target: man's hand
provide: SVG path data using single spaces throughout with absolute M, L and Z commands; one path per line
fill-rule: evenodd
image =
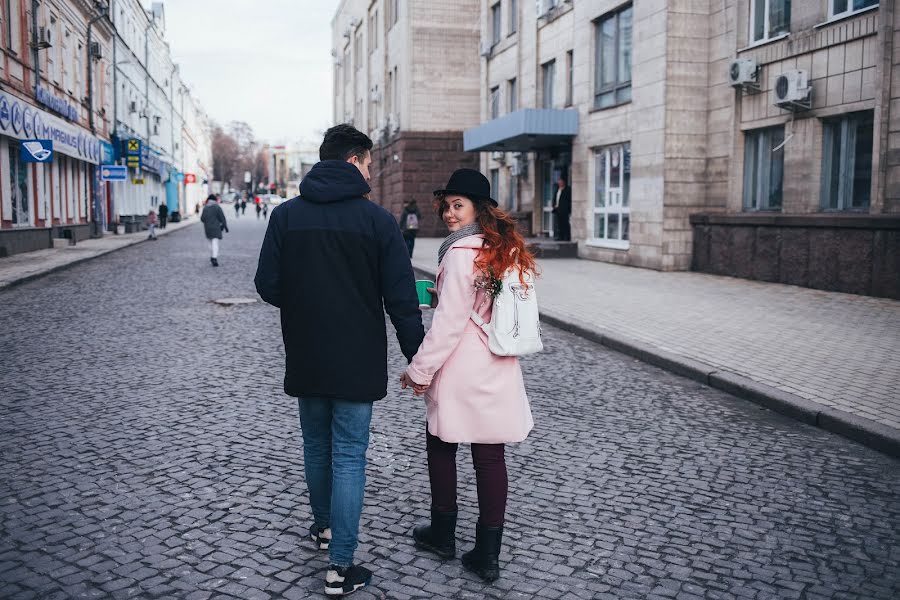
M 401 388 L 405 390 L 408 386 L 413 389 L 414 395 L 418 396 L 423 394 L 431 385 L 426 385 L 418 384 L 412 380 L 406 372 L 401 375 L 400 380 Z

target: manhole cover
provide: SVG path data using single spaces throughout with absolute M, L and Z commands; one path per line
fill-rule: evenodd
M 220 299 L 216 299 L 211 302 L 225 306 L 252 304 L 257 302 L 257 299 L 247 298 L 224 298 Z

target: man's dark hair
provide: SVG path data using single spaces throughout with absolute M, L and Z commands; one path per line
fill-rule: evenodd
M 566 175 L 561 173 L 557 179 L 562 181 L 567 185 L 568 183 L 568 179 Z
M 319 150 L 320 160 L 337 160 L 346 161 L 355 155 L 359 160 L 363 160 L 367 152 L 371 151 L 373 143 L 369 137 L 349 124 L 339 124 L 327 130 Z

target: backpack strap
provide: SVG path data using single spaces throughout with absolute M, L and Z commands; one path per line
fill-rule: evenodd
M 483 319 L 476 311 L 472 311 L 470 317 L 472 321 L 484 331 L 484 333 L 489 335 L 489 329 L 488 324 Z

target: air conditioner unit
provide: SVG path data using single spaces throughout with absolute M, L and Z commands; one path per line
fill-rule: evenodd
M 492 54 L 494 46 L 492 42 L 484 41 L 481 44 L 480 56 L 485 57 L 490 57 Z
M 538 19 L 542 19 L 548 16 L 555 6 L 555 2 L 552 0 L 536 0 L 536 14 Z
M 491 159 L 496 162 L 503 164 L 506 160 L 505 152 L 499 151 L 495 151 L 491 153 Z
M 102 59 L 102 48 L 99 42 L 91 42 L 90 47 L 89 54 L 91 58 L 98 59 Z
M 808 81 L 808 73 L 804 70 L 794 70 L 781 73 L 776 79 L 773 89 L 773 103 L 782 109 L 794 111 L 809 110 L 811 106 L 811 88 Z
M 760 69 L 758 64 L 755 60 L 747 59 L 738 59 L 731 62 L 728 74 L 729 82 L 732 87 L 748 89 L 759 90 L 759 79 Z
M 41 26 L 39 29 L 38 38 L 36 42 L 31 45 L 37 49 L 46 49 L 52 47 L 52 30 L 47 27 Z
M 352 17 L 354 18 L 351 18 L 349 23 L 351 28 L 355 28 L 359 26 L 361 24 L 361 20 L 357 17 Z

